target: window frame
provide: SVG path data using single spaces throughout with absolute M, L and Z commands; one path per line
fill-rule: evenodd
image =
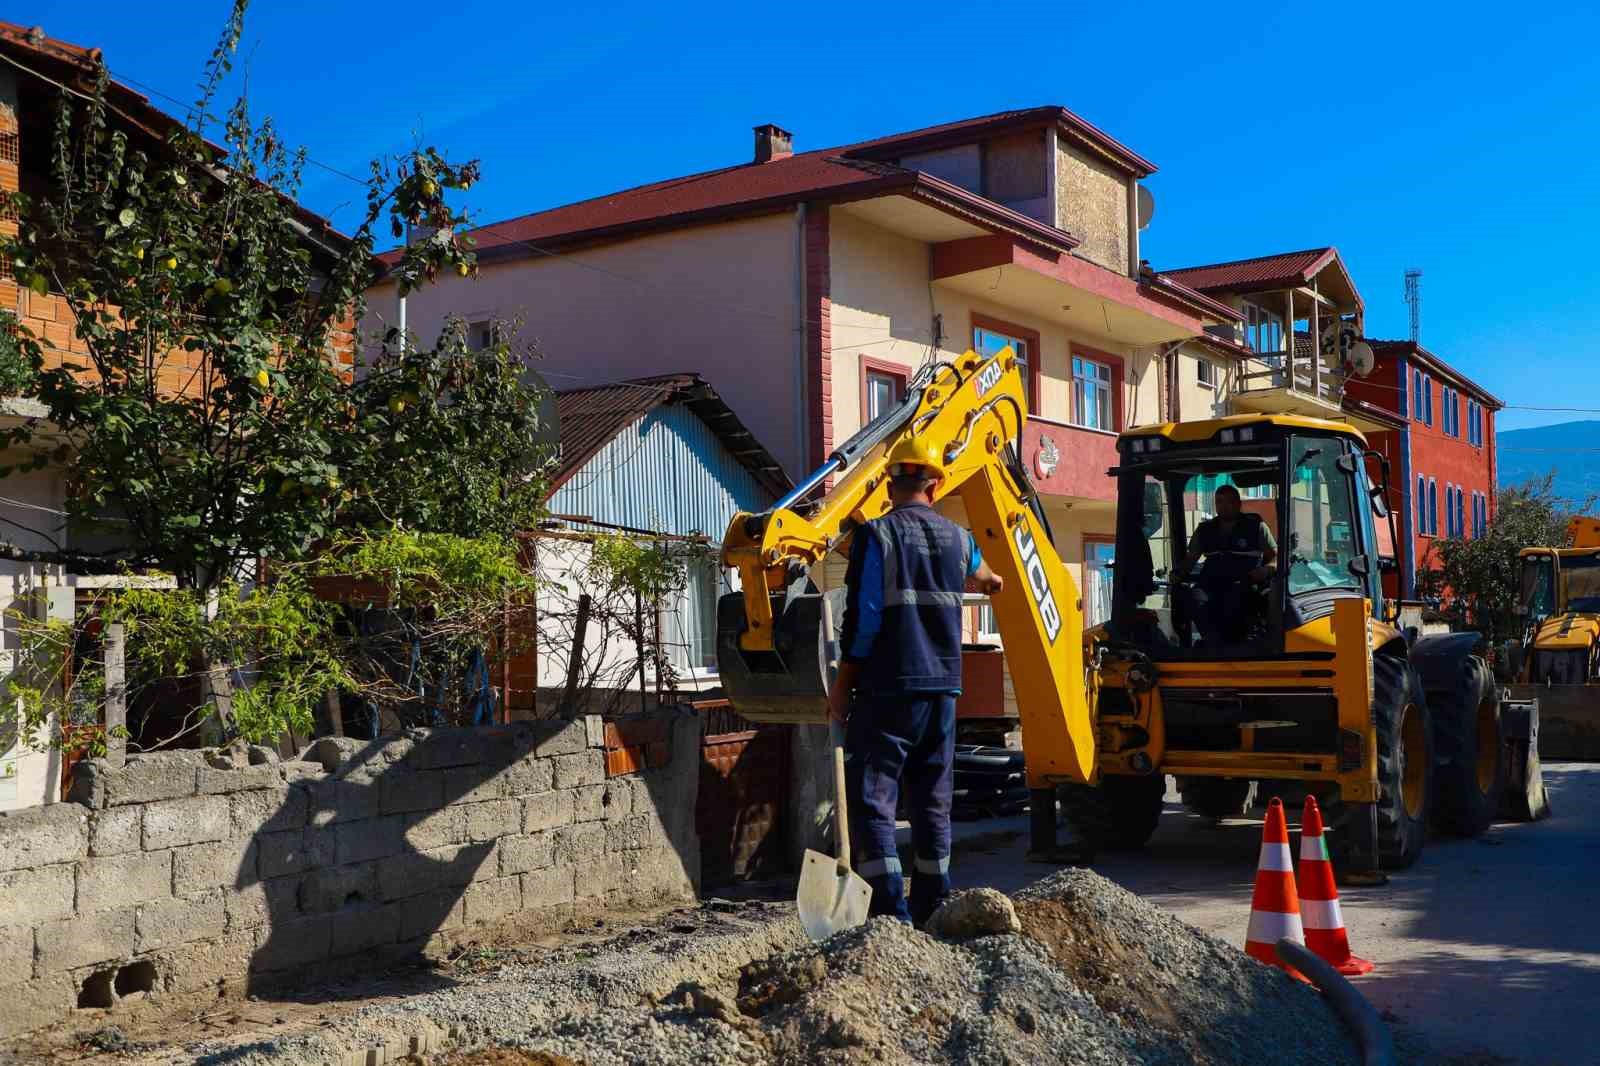
M 871 421 L 869 384 L 872 375 L 893 378 L 896 382 L 896 403 L 906 397 L 911 370 L 903 365 L 870 356 L 862 356 L 859 361 L 860 417 L 860 425 L 865 426 Z
M 1218 387 L 1217 378 L 1218 365 L 1208 358 L 1196 356 L 1195 360 L 1197 373 L 1196 378 L 1196 384 L 1200 387 L 1215 391 Z
M 1434 426 L 1433 382 L 1430 374 L 1424 373 L 1422 377 L 1422 382 L 1424 423 L 1430 428 Z
M 1083 533 L 1081 547 L 1082 585 L 1087 591 L 1088 583 L 1088 573 L 1091 563 L 1091 552 L 1097 546 L 1110 546 L 1115 552 L 1116 537 L 1112 535 L 1091 533 Z M 1090 612 L 1087 597 L 1084 598 L 1085 607 L 1083 613 L 1085 629 L 1090 628 L 1088 620 Z M 1109 621 L 1108 617 L 1093 624 L 1100 624 Z
M 1066 424 L 1074 428 L 1090 432 L 1119 434 L 1124 428 L 1123 396 L 1124 364 L 1122 357 L 1073 342 L 1069 347 L 1069 358 L 1066 377 L 1068 388 L 1068 407 Z M 1108 429 L 1087 425 L 1076 420 L 1075 415 L 1077 377 L 1073 370 L 1073 361 L 1085 361 L 1104 366 L 1109 370 L 1109 403 L 1112 426 Z
M 973 348 L 981 354 L 982 350 L 978 343 L 977 332 L 981 330 L 1015 340 L 1021 340 L 1029 345 L 1029 353 L 1026 358 L 1027 373 L 1024 383 L 1030 416 L 1034 415 L 1047 416 L 1042 407 L 1042 368 L 1043 354 L 1039 331 L 1024 327 L 1014 322 L 1001 319 L 973 310 L 969 316 L 969 333 Z
M 1437 482 L 1435 478 L 1429 476 L 1428 481 L 1428 527 L 1429 535 L 1438 536 L 1438 503 Z
M 1427 499 L 1426 476 L 1419 473 L 1416 477 L 1417 484 L 1416 489 L 1415 524 L 1417 535 L 1427 535 L 1427 524 L 1426 503 Z

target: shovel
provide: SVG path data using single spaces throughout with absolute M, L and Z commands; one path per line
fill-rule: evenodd
M 834 746 L 835 830 L 839 853 L 837 859 L 809 849 L 805 852 L 797 895 L 797 908 L 800 921 L 807 935 L 815 942 L 820 942 L 837 932 L 858 926 L 866 922 L 872 893 L 871 886 L 850 868 L 850 850 L 846 808 L 843 748 L 836 742 Z

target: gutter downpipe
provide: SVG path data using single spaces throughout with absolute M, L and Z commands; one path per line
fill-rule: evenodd
M 796 476 L 807 468 L 808 458 L 807 442 L 808 388 L 808 330 L 806 308 L 807 269 L 806 252 L 807 207 L 803 201 L 795 207 L 796 227 L 796 311 L 795 418 L 794 441 L 796 461 Z

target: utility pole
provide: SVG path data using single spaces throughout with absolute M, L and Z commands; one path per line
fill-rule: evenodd
M 1422 273 L 1421 268 L 1407 268 L 1404 274 L 1405 283 L 1404 298 L 1409 310 L 1410 339 L 1412 343 L 1419 343 L 1420 335 L 1420 313 L 1421 305 L 1420 280 Z

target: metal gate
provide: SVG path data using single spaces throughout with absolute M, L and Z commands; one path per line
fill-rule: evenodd
M 702 882 L 706 888 L 735 881 L 775 877 L 784 872 L 783 826 L 789 775 L 790 726 L 750 724 L 731 712 L 724 700 L 695 705 L 705 719 L 696 820 L 702 851 Z

